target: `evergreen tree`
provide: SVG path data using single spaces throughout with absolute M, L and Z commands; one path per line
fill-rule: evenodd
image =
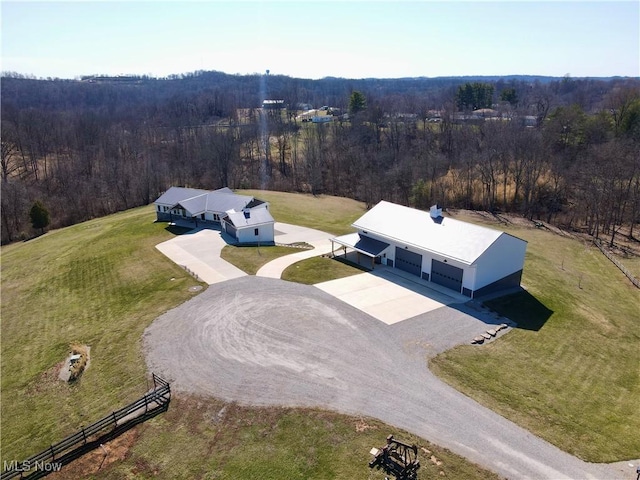
M 29 213 L 31 221 L 33 228 L 41 230 L 41 233 L 44 233 L 44 229 L 50 224 L 50 216 L 49 212 L 42 202 L 38 200 L 32 206 Z
M 366 98 L 361 92 L 357 91 L 353 91 L 351 94 L 349 104 L 349 112 L 354 115 L 366 109 Z

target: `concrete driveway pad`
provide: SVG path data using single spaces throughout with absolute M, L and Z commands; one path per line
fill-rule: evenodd
M 220 258 L 220 251 L 227 244 L 220 231 L 208 229 L 196 229 L 155 246 L 160 252 L 182 267 L 186 267 L 197 275 L 199 279 L 210 285 L 216 283 L 244 276 L 247 274 L 231 264 Z
M 323 291 L 389 325 L 426 313 L 457 301 L 456 299 L 416 283 L 410 288 L 401 284 L 402 277 L 397 277 L 399 281 L 392 281 L 387 275 L 369 272 L 314 285 Z

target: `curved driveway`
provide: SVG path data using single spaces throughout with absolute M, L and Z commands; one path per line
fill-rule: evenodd
M 553 446 L 468 398 L 437 379 L 427 368 L 425 358 L 450 347 L 456 342 L 450 331 L 465 325 L 487 328 L 483 322 L 458 309 L 445 307 L 391 326 L 385 325 L 314 287 L 260 277 L 243 277 L 215 284 L 198 296 L 158 318 L 145 332 L 144 343 L 149 368 L 170 379 L 176 389 L 254 405 L 316 406 L 351 414 L 363 414 L 407 430 L 456 452 L 508 478 L 557 479 L 620 478 L 612 467 L 585 463 Z
M 274 278 L 281 278 L 282 272 L 289 266 L 299 261 L 331 252 L 331 244 L 330 239 L 333 235 L 319 230 L 276 222 L 275 227 L 276 232 L 275 239 L 276 243 L 288 244 L 292 244 L 296 242 L 305 242 L 315 247 L 309 251 L 304 249 L 295 253 L 274 259 L 259 269 L 255 276 Z

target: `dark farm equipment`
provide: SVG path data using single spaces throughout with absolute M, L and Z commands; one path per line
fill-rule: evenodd
M 421 467 L 417 457 L 417 445 L 410 445 L 394 439 L 393 435 L 387 436 L 387 444 L 381 448 L 373 448 L 370 453 L 375 456 L 369 464 L 369 468 L 378 468 L 383 470 L 387 474 L 395 476 L 397 480 L 417 480 L 417 470 Z

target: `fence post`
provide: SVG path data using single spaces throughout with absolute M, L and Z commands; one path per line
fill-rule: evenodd
M 87 439 L 84 427 L 85 426 L 81 426 L 82 433 L 84 442 L 85 446 L 87 442 Z
M 114 425 L 114 429 L 117 428 L 117 418 L 115 412 L 112 412 L 112 414 Z
M 55 452 L 53 448 L 53 445 L 50 445 L 51 456 L 52 460 L 55 460 Z

